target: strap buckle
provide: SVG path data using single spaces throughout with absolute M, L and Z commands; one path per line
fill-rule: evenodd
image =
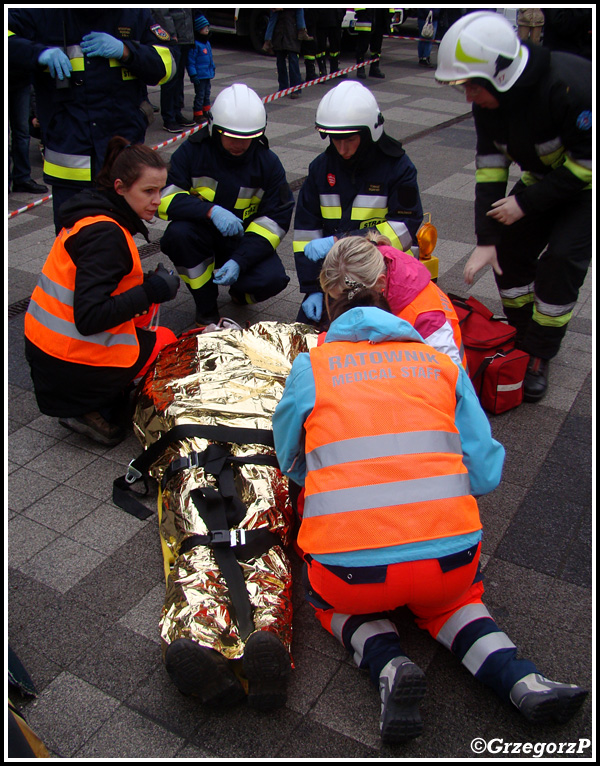
M 128 466 L 127 472 L 125 476 L 125 482 L 128 484 L 133 484 L 142 477 L 142 473 L 138 469 L 133 466 L 135 459 L 133 459 Z
M 232 547 L 241 546 L 246 544 L 246 530 L 242 529 L 233 529 L 229 530 L 216 530 L 209 532 L 210 544 L 213 547 Z

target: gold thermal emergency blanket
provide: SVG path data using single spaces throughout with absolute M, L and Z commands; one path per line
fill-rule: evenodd
M 271 431 L 271 419 L 295 357 L 317 344 L 317 333 L 307 325 L 260 322 L 245 330 L 229 329 L 187 335 L 163 350 L 140 386 L 133 418 L 135 433 L 146 449 L 177 425 L 227 427 L 217 439 L 195 435 L 182 438 L 169 445 L 153 464 L 150 473 L 159 482 L 159 523 L 166 578 L 166 597 L 160 624 L 163 650 L 177 638 L 189 638 L 233 660 L 243 657 L 244 639 L 237 625 L 228 586 L 210 545 L 193 543 L 210 532 L 197 507 L 198 492 L 222 491 L 219 477 L 202 464 L 210 444 L 223 449 L 236 460 L 232 463 L 233 483 L 244 508 L 233 528 L 247 532 L 265 528 L 276 535 L 274 545 L 253 558 L 239 560 L 256 630 L 273 630 L 290 651 L 292 614 L 290 565 L 284 547 L 289 541 L 292 519 L 287 480 L 276 466 L 254 463 L 255 455 L 275 457 L 274 447 L 260 443 L 228 441 L 238 428 L 251 429 L 257 432 Z

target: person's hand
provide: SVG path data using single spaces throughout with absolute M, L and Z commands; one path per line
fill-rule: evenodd
M 162 263 L 159 263 L 154 273 L 166 283 L 169 289 L 169 300 L 173 299 L 176 295 L 180 284 L 180 277 L 172 270 L 167 270 Z
M 171 300 L 176 296 L 180 283 L 180 277 L 172 271 L 168 271 L 161 262 L 155 270 L 145 276 L 142 286 L 151 303 L 160 303 Z
M 485 214 L 492 218 L 505 225 L 510 225 L 523 218 L 525 214 L 520 207 L 515 196 L 511 196 L 498 200 L 492 204 L 492 209 Z
M 335 242 L 334 236 L 328 236 L 330 237 L 321 238 L 310 241 L 304 248 L 304 254 L 310 261 L 317 262 L 324 259 Z
M 66 54 L 58 47 L 44 49 L 38 58 L 38 63 L 43 66 L 48 66 L 50 74 L 53 78 L 58 77 L 59 81 L 71 77 L 72 66 L 70 61 Z
M 221 206 L 214 205 L 209 214 L 209 218 L 223 236 L 237 236 L 244 233 L 244 228 L 242 222 L 237 216 Z
M 237 262 L 233 260 L 228 260 L 224 265 L 213 273 L 213 283 L 220 285 L 231 285 L 238 279 L 240 272 L 240 268 Z
M 491 265 L 496 273 L 500 275 L 503 273 L 499 266 L 496 247 L 494 246 L 477 246 L 471 255 L 464 269 L 463 275 L 465 283 L 469 285 L 473 284 L 474 277 L 479 271 L 487 265 Z
M 124 54 L 124 46 L 123 42 L 106 33 L 98 32 L 92 32 L 83 36 L 80 46 L 84 54 L 91 57 L 96 56 L 119 59 L 123 58 Z
M 317 322 L 320 320 L 322 315 L 324 298 L 323 293 L 314 293 L 307 296 L 307 297 L 302 304 L 302 308 L 306 316 L 311 320 Z

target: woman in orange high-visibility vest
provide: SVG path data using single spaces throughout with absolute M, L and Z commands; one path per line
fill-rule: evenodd
M 409 254 L 391 246 L 389 239 L 371 229 L 366 236 L 347 236 L 336 241 L 325 257 L 320 274 L 320 280 L 323 291 L 331 297 L 338 298 L 347 287 L 346 280 L 382 290 L 394 314 L 408 321 L 428 344 L 448 355 L 457 363 L 466 368 L 466 360 L 458 318 L 449 298 L 431 279 L 430 272 L 420 261 Z
M 160 202 L 160 191 L 166 181 L 166 165 L 160 156 L 144 145 L 130 145 L 123 137 L 114 137 L 109 143 L 104 165 L 97 178 L 97 189 L 81 191 L 61 208 L 66 224 L 57 237 L 33 292 L 25 318 L 26 355 L 29 363 L 38 405 L 43 413 L 57 417 L 62 425 L 106 445 L 116 444 L 124 438 L 124 412 L 132 382 L 143 374 L 163 346 L 177 339 L 168 328 L 145 329 L 160 304 L 175 297 L 180 280 L 161 265 L 153 273 L 144 275 L 134 236 L 139 233 L 149 238 L 143 221 L 152 219 Z
M 529 721 L 542 723 L 563 722 L 573 716 L 587 697 L 586 689 L 545 679 L 530 660 L 518 659 L 516 646 L 497 625 L 482 602 L 483 586 L 478 566 L 482 533 L 476 497 L 492 491 L 500 482 L 505 450 L 491 435 L 490 426 L 464 368 L 425 342 L 408 322 L 393 315 L 383 293 L 353 284 L 328 309 L 332 321 L 323 344 L 297 356 L 272 421 L 278 463 L 294 484 L 305 488 L 298 543 L 305 560 L 306 597 L 322 625 L 352 653 L 358 666 L 368 671 L 381 696 L 380 733 L 385 744 L 403 742 L 419 735 L 423 727 L 418 707 L 425 693 L 425 674 L 406 656 L 388 612 L 405 605 L 414 613 L 418 625 L 451 650 L 473 675 L 516 706 Z

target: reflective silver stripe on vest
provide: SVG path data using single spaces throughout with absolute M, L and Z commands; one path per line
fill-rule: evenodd
M 510 166 L 511 162 L 508 158 L 503 155 L 498 155 L 495 154 L 491 155 L 476 155 L 476 169 L 491 168 L 506 168 Z
M 280 239 L 284 239 L 283 238 L 287 232 L 281 227 L 272 219 L 266 216 L 262 216 L 255 219 L 252 223 L 254 225 L 262 226 Z
M 91 170 L 91 157 L 87 156 L 62 153 L 52 150 L 46 147 L 44 151 L 44 161 L 67 168 Z
M 495 632 L 486 635 L 477 640 L 471 647 L 462 659 L 462 663 L 474 676 L 478 671 L 491 654 L 499 650 L 509 648 L 516 648 L 515 644 L 509 639 L 507 635 L 501 632 Z
M 451 649 L 455 639 L 459 632 L 467 625 L 476 620 L 484 618 L 493 619 L 486 607 L 482 604 L 475 603 L 466 605 L 453 614 L 446 622 L 435 639 L 448 649 Z
M 32 299 L 29 304 L 28 311 L 38 322 L 51 331 L 74 340 L 90 343 L 104 347 L 111 347 L 118 344 L 132 346 L 138 346 L 137 337 L 128 333 L 114 334 L 103 332 L 97 333 L 90 335 L 83 335 L 79 333 L 73 323 L 55 316 L 44 309 L 40 306 Z
M 67 288 L 50 279 L 46 274 L 42 273 L 37 284 L 43 292 L 67 306 L 73 307 L 74 303 L 74 291 Z
M 462 454 L 462 448 L 459 434 L 441 431 L 424 431 L 398 434 L 388 434 L 377 436 L 368 436 L 343 440 L 315 448 L 306 454 L 306 462 L 308 470 L 314 470 L 338 464 L 384 457 L 428 453 L 447 453 Z
M 293 237 L 294 241 L 311 241 L 317 239 L 323 238 L 323 229 L 318 230 L 295 230 Z
M 538 156 L 545 156 L 552 153 L 564 148 L 562 140 L 558 137 L 556 138 L 539 144 L 535 144 L 535 149 Z
M 366 195 L 357 195 L 353 202 L 353 208 L 363 208 L 374 209 L 387 208 L 388 198 L 387 196 Z
M 245 187 L 241 187 L 238 194 L 238 199 L 250 200 L 255 196 L 259 201 L 263 198 L 265 191 L 259 187 L 255 188 Z
M 161 192 L 161 199 L 165 198 L 172 195 L 183 192 L 185 193 L 189 193 L 189 189 L 185 189 L 174 185 L 169 185 L 164 188 Z
M 320 205 L 323 207 L 337 207 L 341 208 L 341 199 L 340 195 L 334 194 L 323 194 L 319 195 Z
M 304 518 L 330 515 L 339 513 L 359 511 L 382 507 L 401 505 L 419 502 L 427 502 L 471 495 L 471 489 L 468 474 L 466 473 L 370 485 L 337 490 L 330 490 L 307 496 L 305 501 Z
M 391 220 L 386 220 L 387 225 L 391 227 L 400 241 L 403 250 L 406 251 L 412 246 L 412 236 L 405 224 L 399 221 Z

